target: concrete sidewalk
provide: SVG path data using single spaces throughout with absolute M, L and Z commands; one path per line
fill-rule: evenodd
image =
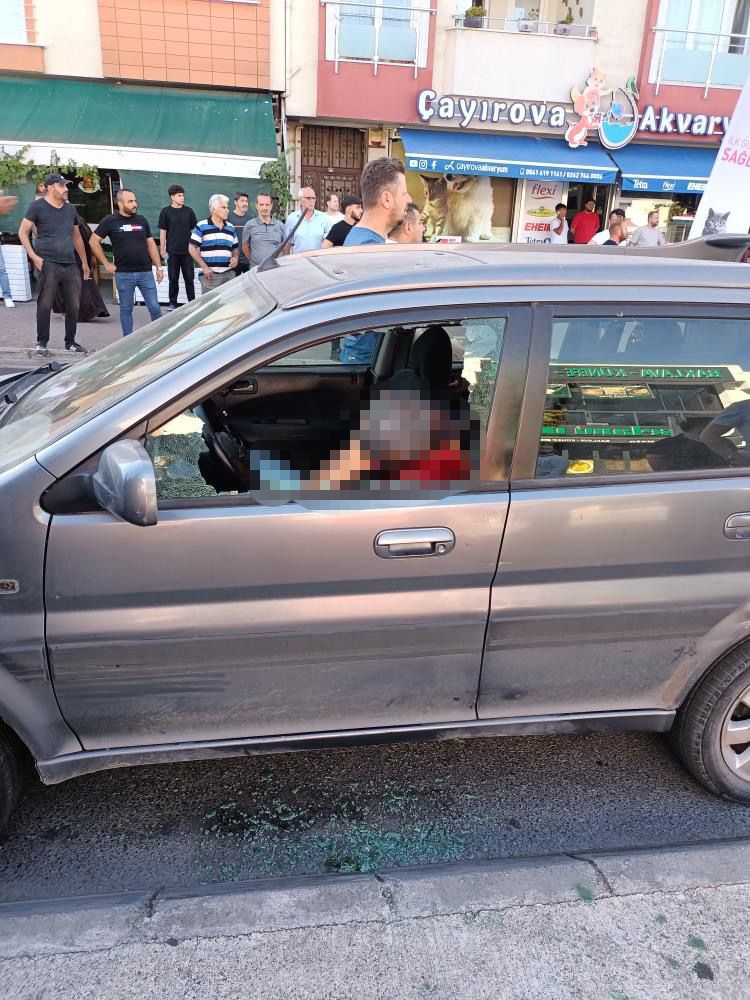
M 652 1000 L 658 998 L 750 996 L 745 956 L 750 868 L 750 840 L 708 846 L 439 867 L 369 876 L 331 876 L 213 887 L 198 894 L 154 892 L 0 906 L 0 978 L 7 998 L 232 998 L 452 998 Z
M 0 302 L 0 365 L 8 367 L 16 363 L 25 367 L 30 363 L 41 363 L 34 350 L 36 341 L 36 301 L 16 303 L 15 308 L 8 309 Z M 122 336 L 119 320 L 119 307 L 105 295 L 105 301 L 111 316 L 79 324 L 76 337 L 78 341 L 89 350 L 99 350 Z M 49 348 L 51 352 L 50 360 L 65 360 L 80 359 L 81 355 L 73 355 L 63 350 L 64 340 L 64 318 L 53 313 L 51 320 Z M 149 322 L 149 314 L 144 305 L 136 305 L 134 312 L 134 328 L 138 329 Z

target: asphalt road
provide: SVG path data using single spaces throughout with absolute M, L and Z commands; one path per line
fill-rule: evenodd
M 0 844 L 0 900 L 12 901 L 136 889 L 191 887 L 201 884 L 313 873 L 365 871 L 448 862 L 692 843 L 750 836 L 750 808 L 720 800 L 703 791 L 671 757 L 663 737 L 639 735 L 505 738 L 317 752 L 111 771 L 50 787 L 31 782 Z

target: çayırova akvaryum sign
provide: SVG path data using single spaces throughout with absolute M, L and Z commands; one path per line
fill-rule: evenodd
M 558 103 L 495 100 L 477 97 L 442 95 L 431 89 L 422 90 L 417 97 L 417 111 L 420 121 L 427 123 L 433 120 L 458 123 L 459 127 L 465 129 L 478 124 L 509 124 L 519 126 L 564 130 L 565 138 L 571 148 L 587 145 L 587 138 L 595 131 L 602 146 L 615 150 L 627 145 L 639 133 L 704 137 L 726 134 L 730 124 L 729 117 L 670 111 L 668 107 L 656 108 L 649 106 L 639 113 L 634 78 L 630 78 L 623 87 L 608 87 L 604 73 L 595 68 L 590 73 L 582 90 L 575 86 L 570 93 L 574 109 Z

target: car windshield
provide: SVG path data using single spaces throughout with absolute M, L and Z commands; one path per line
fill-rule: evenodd
M 0 430 L 0 472 L 23 460 L 168 372 L 271 312 L 277 303 L 253 275 L 226 284 L 207 298 L 199 298 L 111 345 L 66 368 L 27 392 L 3 414 Z

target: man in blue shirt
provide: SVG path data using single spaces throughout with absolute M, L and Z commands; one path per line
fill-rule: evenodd
M 383 244 L 396 225 L 403 220 L 410 201 L 410 196 L 406 185 L 404 164 L 400 160 L 389 157 L 383 157 L 369 162 L 364 168 L 360 183 L 364 212 L 359 222 L 349 233 L 344 243 L 346 247 L 368 244 Z
M 300 192 L 300 209 L 290 214 L 285 225 L 285 236 L 290 235 L 302 214 L 303 218 L 290 242 L 288 252 L 296 253 L 321 249 L 323 242 L 335 220 L 324 213 L 315 209 L 316 197 L 315 191 L 310 187 L 303 187 Z
M 228 222 L 229 204 L 227 196 L 220 194 L 213 194 L 209 200 L 209 217 L 198 222 L 191 234 L 189 248 L 190 255 L 201 270 L 200 282 L 202 291 L 205 293 L 234 278 L 239 256 L 239 240 L 232 224 Z
M 351 230 L 344 242 L 345 247 L 369 244 L 385 244 L 388 234 L 404 219 L 411 199 L 406 186 L 404 164 L 396 158 L 378 158 L 367 164 L 362 174 L 360 184 L 364 211 L 360 220 Z M 371 331 L 363 333 L 346 335 L 342 340 L 340 361 L 351 364 L 369 364 L 377 344 L 377 333 Z

